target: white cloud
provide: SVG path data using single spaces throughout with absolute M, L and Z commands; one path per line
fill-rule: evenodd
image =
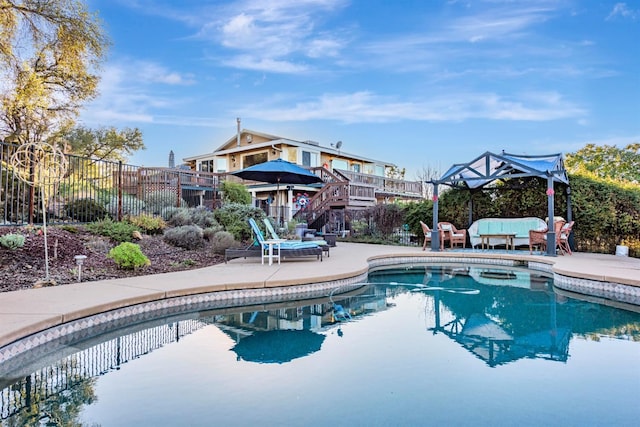
M 123 122 L 130 123 L 157 123 L 158 119 L 154 115 L 154 111 L 173 108 L 185 101 L 172 96 L 162 95 L 159 89 L 163 85 L 168 87 L 192 84 L 195 80 L 189 75 L 185 75 L 172 71 L 161 65 L 147 61 L 122 61 L 109 64 L 103 70 L 99 87 L 99 95 L 94 101 L 87 105 L 81 116 L 83 122 L 103 124 Z
M 136 61 L 133 65 L 134 73 L 133 78 L 150 83 L 160 83 L 168 85 L 190 85 L 195 83 L 195 81 L 192 74 L 181 74 L 177 72 L 168 70 L 167 68 L 156 63 L 144 61 Z
M 218 42 L 228 50 L 228 57 L 222 61 L 227 66 L 246 69 L 276 72 L 299 73 L 309 71 L 309 65 L 298 65 L 303 63 L 302 57 L 315 59 L 338 56 L 345 42 L 333 33 L 340 33 L 332 28 L 332 35 L 318 33 L 321 20 L 338 8 L 342 7 L 346 4 L 344 0 L 303 0 L 294 2 L 277 0 L 251 0 L 231 4 L 222 9 L 218 9 L 211 19 L 201 24 L 197 35 L 201 38 Z
M 249 55 L 241 55 L 223 61 L 224 64 L 231 67 L 250 70 L 267 72 L 288 74 L 301 73 L 307 71 L 308 67 L 302 64 L 296 64 L 291 62 L 268 58 L 259 58 Z
M 626 3 L 616 3 L 613 8 L 609 15 L 607 16 L 606 20 L 612 20 L 618 17 L 635 20 L 640 16 L 640 11 L 631 9 L 628 7 Z
M 404 120 L 454 122 L 472 119 L 506 120 L 511 121 L 547 121 L 572 118 L 581 118 L 586 114 L 585 110 L 564 99 L 558 93 L 529 93 L 510 98 L 491 93 L 455 93 L 432 97 L 424 101 L 399 101 L 364 91 L 347 94 L 327 94 L 311 100 L 296 103 L 293 107 L 280 107 L 268 105 L 253 105 L 239 112 L 244 117 L 259 117 L 266 120 L 281 121 L 331 120 L 347 123 L 392 122 Z

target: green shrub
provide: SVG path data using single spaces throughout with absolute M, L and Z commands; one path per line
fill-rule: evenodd
M 419 221 L 423 221 L 431 227 L 433 216 L 433 202 L 430 200 L 423 200 L 418 202 L 410 203 L 405 204 L 403 208 L 405 215 L 405 221 L 409 226 L 410 232 L 419 236 L 423 236 L 422 228 Z
M 193 220 L 189 208 L 171 208 L 170 214 L 168 215 L 166 220 L 169 225 L 175 227 L 189 225 L 193 225 Z
M 630 237 L 623 240 L 622 240 L 621 244 L 629 247 L 629 256 L 632 257 L 636 258 L 640 258 L 640 238 L 634 237 Z
M 25 243 L 25 237 L 21 234 L 11 233 L 1 236 L 0 237 L 0 246 L 13 250 L 23 247 Z
M 221 187 L 223 194 L 222 198 L 225 203 L 235 203 L 249 205 L 252 199 L 251 195 L 247 189 L 243 184 L 228 181 L 224 181 Z
M 150 265 L 150 261 L 143 253 L 139 245 L 129 242 L 124 242 L 109 250 L 108 257 L 114 260 L 119 267 L 125 269 L 133 269 Z
M 238 243 L 230 232 L 221 231 L 214 234 L 210 239 L 212 245 L 212 249 L 214 253 L 220 254 L 224 254 L 225 250 L 229 248 L 238 246 Z
M 137 227 L 143 231 L 147 234 L 151 235 L 156 234 L 161 234 L 167 225 L 165 221 L 160 217 L 147 214 L 143 214 L 136 216 L 131 216 L 127 217 L 127 221 Z
M 88 199 L 83 199 L 75 200 L 65 205 L 65 209 L 66 215 L 75 220 L 81 222 L 91 222 L 103 219 L 107 216 L 107 211 L 103 206 L 91 199 Z
M 222 226 L 218 224 L 218 225 L 212 227 L 208 227 L 204 229 L 203 230 L 203 235 L 206 240 L 212 241 L 213 237 L 215 234 L 224 230 Z
M 109 218 L 103 220 L 87 224 L 86 229 L 92 233 L 107 237 L 119 243 L 124 242 L 130 242 L 133 238 L 134 231 L 141 231 L 139 228 L 132 224 L 124 221 L 120 222 L 114 221 Z
M 182 210 L 185 208 L 171 207 L 165 207 L 160 211 L 160 215 L 164 220 L 168 222 L 173 215 L 177 212 Z
M 204 246 L 203 229 L 196 225 L 187 225 L 168 229 L 164 232 L 164 240 L 169 244 L 187 249 L 195 249 Z
M 249 205 L 234 203 L 225 204 L 222 208 L 214 210 L 215 217 L 219 224 L 223 226 L 226 231 L 231 233 L 237 241 L 243 241 L 251 238 L 251 230 L 247 219 L 254 218 L 259 224 L 266 215 L 261 209 L 253 207 Z
M 144 201 L 140 200 L 133 196 L 129 195 L 123 195 L 122 202 L 122 212 L 123 216 L 127 216 L 131 215 L 135 216 L 141 214 L 145 209 L 146 205 Z M 118 197 L 112 197 L 105 207 L 109 215 L 113 218 L 117 218 L 118 210 Z
M 191 217 L 193 223 L 203 228 L 214 227 L 219 225 L 217 221 L 213 212 L 202 206 L 198 207 L 189 209 L 189 213 Z
M 64 230 L 70 233 L 77 233 L 81 230 L 80 229 L 78 226 L 74 225 L 65 224 L 63 225 L 59 225 L 60 229 Z
M 165 190 L 158 190 L 156 191 L 150 192 L 144 196 L 144 202 L 145 202 L 147 211 L 156 215 L 159 215 L 165 208 L 178 206 L 178 199 L 175 191 Z M 180 207 L 188 207 L 187 203 L 184 199 L 180 198 Z

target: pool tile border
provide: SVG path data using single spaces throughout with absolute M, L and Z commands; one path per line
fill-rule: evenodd
M 154 317 L 193 311 L 200 309 L 211 309 L 294 300 L 328 295 L 328 291 L 334 291 L 337 295 L 360 287 L 367 277 L 367 272 L 348 278 L 300 285 L 268 288 L 220 291 L 164 299 L 125 307 L 93 315 L 56 326 L 31 335 L 0 348 L 0 365 L 27 351 L 36 351 L 46 355 L 50 350 L 45 345 L 54 341 L 63 339 L 68 342 L 104 332 L 110 329 L 125 326 L 133 322 L 140 322 Z

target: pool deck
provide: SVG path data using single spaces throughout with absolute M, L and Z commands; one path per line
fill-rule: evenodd
M 288 259 L 270 266 L 261 264 L 261 258 L 235 259 L 227 263 L 201 269 L 131 278 L 106 280 L 0 293 L 0 348 L 28 336 L 62 324 L 89 316 L 128 306 L 176 297 L 220 291 L 269 288 L 341 280 L 361 275 L 369 271 L 371 260 L 402 257 L 428 257 L 500 259 L 533 261 L 552 266 L 553 272 L 566 277 L 619 284 L 640 288 L 640 259 L 600 254 L 575 253 L 571 256 L 550 257 L 530 254 L 526 251 L 505 252 L 487 250 L 430 252 L 420 248 L 359 244 L 340 242 L 322 262 L 309 258 Z

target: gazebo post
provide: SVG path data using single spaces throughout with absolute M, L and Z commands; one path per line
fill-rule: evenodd
M 470 189 L 469 194 L 469 204 L 468 202 L 469 212 L 467 228 L 470 227 L 473 222 L 473 193 Z
M 438 226 L 438 183 L 433 183 L 434 188 L 433 195 L 433 221 L 431 235 L 431 247 L 432 251 L 440 251 L 440 242 Z
M 572 213 L 571 194 L 571 190 L 570 186 L 566 186 L 567 206 L 567 222 L 571 222 L 572 220 Z M 575 250 L 575 243 L 573 231 L 571 231 L 568 237 L 568 242 L 570 247 L 572 251 Z
M 554 191 L 553 180 L 552 176 L 547 176 L 547 191 L 546 191 L 548 198 L 548 219 L 547 246 L 547 256 L 556 256 L 556 242 L 554 206 Z

